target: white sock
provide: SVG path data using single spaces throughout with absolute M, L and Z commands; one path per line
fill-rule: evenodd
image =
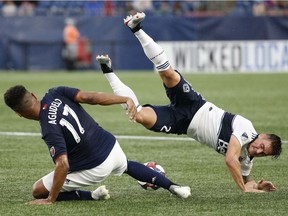
M 135 94 L 132 90 L 132 89 L 125 85 L 118 77 L 115 73 L 106 73 L 104 74 L 108 81 L 115 95 L 130 97 L 133 101 L 136 107 L 138 112 L 142 109 L 142 107 L 139 103 L 137 98 Z M 125 110 L 127 109 L 127 105 L 125 104 L 121 104 L 121 105 Z
M 169 68 L 170 66 L 170 64 L 166 55 L 163 49 L 148 35 L 141 29 L 140 30 L 134 33 L 134 34 L 137 38 L 141 44 L 143 48 L 144 52 L 149 59 L 153 62 L 156 68 L 156 70 L 160 72 L 165 70 Z

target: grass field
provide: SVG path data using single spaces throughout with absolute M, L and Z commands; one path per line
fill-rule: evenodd
M 258 132 L 278 133 L 285 142 L 283 146 L 283 153 L 279 159 L 261 158 L 255 160 L 252 175 L 257 180 L 262 177 L 273 182 L 278 188 L 277 192 L 259 194 L 243 193 L 238 189 L 229 174 L 224 162 L 224 157 L 218 154 L 211 149 L 196 142 L 184 140 L 180 141 L 171 139 L 178 136 L 153 133 L 134 123 L 129 122 L 125 113 L 118 105 L 105 107 L 95 106 L 85 106 L 90 114 L 105 128 L 116 135 L 151 136 L 167 137 L 167 140 L 133 139 L 119 138 L 120 143 L 128 158 L 139 162 L 156 161 L 164 167 L 169 178 L 180 184 L 189 185 L 192 189 L 192 195 L 189 199 L 183 200 L 169 194 L 166 190 L 160 189 L 156 191 L 144 191 L 133 179 L 126 175 L 119 177 L 110 177 L 104 183 L 110 191 L 111 199 L 106 201 L 60 202 L 50 206 L 37 206 L 25 205 L 31 198 L 31 185 L 38 179 L 52 170 L 54 166 L 44 143 L 38 136 L 13 136 L 0 134 L 0 215 L 63 215 L 141 215 L 145 216 L 152 215 L 230 215 L 287 215 L 288 207 L 288 183 L 287 178 L 288 168 L 287 163 L 288 117 L 287 113 L 288 101 L 288 74 L 229 74 L 225 75 L 207 74 L 187 75 L 186 79 L 208 100 L 230 112 L 240 114 L 251 120 Z M 0 132 L 39 132 L 39 126 L 38 122 L 21 119 L 5 106 L 3 100 L 3 94 L 8 87 L 17 84 L 23 84 L 41 99 L 48 88 L 60 85 L 77 87 L 83 90 L 91 90 L 112 92 L 102 73 L 82 72 L 73 73 L 57 72 L 26 73 L 0 72 Z M 157 75 L 151 72 L 122 72 L 118 75 L 135 91 L 141 103 L 162 104 L 168 103 L 160 80 Z

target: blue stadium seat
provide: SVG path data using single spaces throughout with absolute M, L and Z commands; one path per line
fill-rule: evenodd
M 53 1 L 52 3 L 51 1 L 50 12 L 51 15 L 60 16 L 64 15 L 65 11 L 65 9 L 67 2 L 65 1 Z
M 37 7 L 43 8 L 47 8 L 45 9 L 50 8 L 51 4 L 51 1 L 45 1 L 41 0 L 43 1 L 38 1 Z
M 83 7 L 85 3 L 85 1 L 67 1 L 67 7 L 73 8 L 71 7 L 76 8 L 83 8 Z
M 51 2 L 49 1 L 38 1 L 38 3 L 35 8 L 34 11 L 34 15 L 39 16 L 45 16 L 49 14 L 50 6 L 51 6 Z
M 86 1 L 84 5 L 84 9 L 85 15 L 92 16 L 102 15 L 103 8 L 104 6 L 104 2 L 100 1 Z
M 83 6 L 85 2 L 83 1 L 67 1 L 66 10 L 66 15 L 69 16 L 78 16 L 83 15 L 84 11 L 83 13 Z

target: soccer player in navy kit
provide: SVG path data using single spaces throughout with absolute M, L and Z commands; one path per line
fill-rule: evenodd
M 176 134 L 186 134 L 201 143 L 206 144 L 225 156 L 225 162 L 232 177 L 240 189 L 244 192 L 256 192 L 275 191 L 276 189 L 272 182 L 261 180 L 256 183 L 250 176 L 254 157 L 270 156 L 277 158 L 280 154 L 282 150 L 280 137 L 273 134 L 258 134 L 249 120 L 239 115 L 235 115 L 224 111 L 213 104 L 207 101 L 198 93 L 193 88 L 182 76 L 179 72 L 174 70 L 171 66 L 166 56 L 164 51 L 150 36 L 145 33 L 140 25 L 145 17 L 145 13 L 137 13 L 133 16 L 131 15 L 124 19 L 124 24 L 129 27 L 139 41 L 147 57 L 151 60 L 159 74 L 163 82 L 166 93 L 171 103 L 166 106 L 159 106 L 147 104 L 142 107 L 133 91 L 120 80 L 113 71 L 111 64 L 111 60 L 108 55 L 99 55 L 95 58 L 101 65 L 102 70 L 115 94 L 132 98 L 137 108 L 136 121 L 152 131 Z
M 40 122 L 42 138 L 47 145 L 55 165 L 55 170 L 48 174 L 34 183 L 32 193 L 36 200 L 29 202 L 32 204 L 50 204 L 56 201 L 67 200 L 91 200 L 108 199 L 110 196 L 104 185 L 99 187 L 94 191 L 85 191 L 78 189 L 85 186 L 90 186 L 102 181 L 110 175 L 114 175 L 119 176 L 125 173 L 140 181 L 152 183 L 168 190 L 173 194 L 183 198 L 187 198 L 191 195 L 189 186 L 180 186 L 172 182 L 163 175 L 151 169 L 140 163 L 132 161 L 127 161 L 126 157 L 115 137 L 110 133 L 101 127 L 83 108 L 80 103 L 105 105 L 120 104 L 126 104 L 127 111 L 131 120 L 135 119 L 136 109 L 134 102 L 128 97 L 124 97 L 111 94 L 92 92 L 85 92 L 75 88 L 61 86 L 50 89 L 40 101 L 22 85 L 18 85 L 8 89 L 4 95 L 5 103 L 20 116 L 28 119 L 35 120 Z

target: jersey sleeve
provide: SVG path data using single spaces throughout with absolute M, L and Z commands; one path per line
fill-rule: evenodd
M 245 145 L 246 145 L 252 141 L 256 138 L 257 134 L 251 122 L 245 118 L 241 116 L 237 115 L 233 123 L 233 133 L 232 133 L 238 140 L 241 146 L 241 148 Z
M 74 99 L 76 95 L 80 90 L 77 88 L 68 87 L 62 86 L 58 86 L 60 87 L 56 87 L 55 90 L 56 91 L 60 94 L 74 101 Z
M 46 126 L 46 129 L 44 133 L 42 133 L 42 138 L 45 142 L 47 145 L 51 156 L 54 162 L 55 162 L 55 159 L 59 156 L 67 153 L 66 144 L 65 140 L 62 134 L 61 133 L 61 129 L 56 126 L 55 127 L 51 126 L 51 128 L 48 128 Z M 49 125 L 47 126 L 49 127 Z

